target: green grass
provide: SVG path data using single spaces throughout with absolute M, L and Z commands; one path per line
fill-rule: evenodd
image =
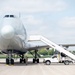
M 5 54 L 0 54 L 0 59 L 3 59 L 7 57 L 7 55 Z M 29 54 L 25 55 L 29 58 L 34 58 L 33 55 Z M 51 57 L 50 55 L 43 55 L 45 56 L 41 56 L 40 58 L 44 58 Z M 14 57 L 17 58 L 21 58 L 19 56 L 17 57 L 17 55 Z
M 0 54 L 0 59 L 6 58 L 6 55 L 4 54 Z

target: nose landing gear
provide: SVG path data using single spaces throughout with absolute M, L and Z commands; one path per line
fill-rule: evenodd
M 8 52 L 6 60 L 6 64 L 11 65 L 15 64 L 14 63 L 14 59 L 12 57 L 12 50 L 8 50 Z

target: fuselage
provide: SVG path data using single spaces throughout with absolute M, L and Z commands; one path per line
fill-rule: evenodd
M 6 50 L 10 50 L 8 49 L 15 50 L 23 50 L 24 49 L 27 38 L 26 30 L 25 30 L 24 26 L 19 18 L 14 15 L 5 15 L 3 18 L 3 19 L 0 25 L 0 50 L 4 50 L 2 51 Z

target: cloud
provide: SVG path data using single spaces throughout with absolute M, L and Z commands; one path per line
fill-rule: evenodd
M 59 23 L 60 26 L 66 28 L 74 28 L 75 26 L 75 17 L 65 17 L 61 19 Z
M 51 27 L 46 23 L 45 22 L 43 19 L 43 18 L 38 17 L 34 15 L 25 15 L 27 16 L 23 16 L 22 20 L 25 27 L 29 35 L 30 34 L 34 34 L 47 35 L 45 34 L 49 32 L 47 31 L 49 31 Z
M 36 25 L 34 26 L 42 24 L 42 20 L 41 19 L 37 19 L 35 16 L 31 15 L 28 15 L 23 18 L 25 21 L 24 23 L 28 25 Z
M 62 0 L 46 0 L 48 1 L 44 0 L 17 0 L 19 1 L 15 0 L 7 0 L 7 3 L 6 1 L 0 5 L 1 6 L 0 11 L 8 11 L 6 10 L 11 11 L 24 12 L 28 13 L 39 12 L 48 12 L 61 11 L 67 8 L 67 4 Z
M 58 34 L 58 38 L 60 38 L 61 42 L 69 43 L 67 42 L 72 43 L 74 43 L 75 37 L 74 38 L 75 34 L 75 17 L 66 17 L 62 18 L 62 19 L 58 21 L 59 30 Z
M 43 23 L 44 23 L 43 19 L 37 16 L 38 15 L 33 15 L 27 14 L 29 15 L 25 15 L 21 18 L 26 29 L 28 34 L 40 34 L 44 31 L 47 26 L 44 25 Z

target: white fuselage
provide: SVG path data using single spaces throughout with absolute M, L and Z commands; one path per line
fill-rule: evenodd
M 12 15 L 5 15 L 5 16 L 2 21 L 0 25 L 0 50 L 4 50 L 2 51 L 10 49 L 14 50 L 12 49 L 17 50 L 23 50 L 25 46 L 27 36 L 26 31 L 22 23 L 16 16 Z

